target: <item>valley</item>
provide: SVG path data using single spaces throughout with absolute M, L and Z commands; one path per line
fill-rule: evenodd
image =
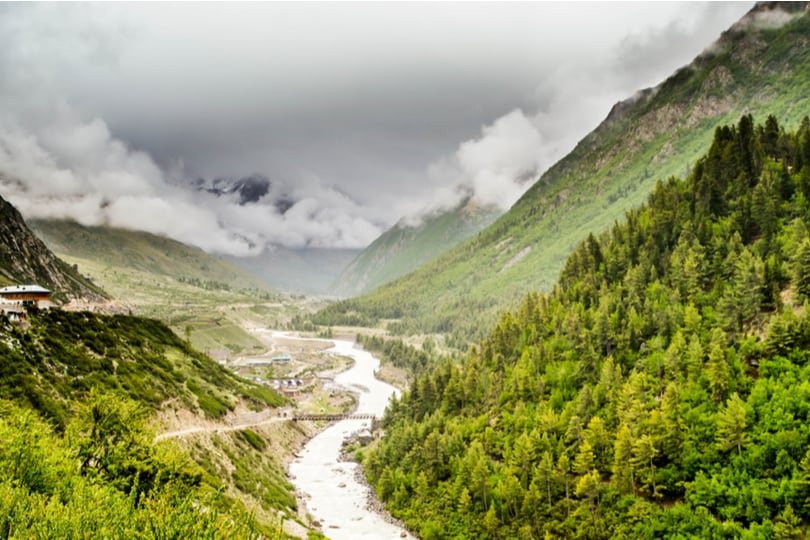
M 279 168 L 301 183 L 262 174 L 221 174 L 230 165 L 276 151 L 263 144 L 217 163 L 220 172 L 194 176 L 174 154 L 155 159 L 112 138 L 106 153 L 88 151 L 113 130 L 100 119 L 67 137 L 54 130 L 16 140 L 0 118 L 0 186 L 40 218 L 27 220 L 15 206 L 0 197 L 0 286 L 12 285 L 0 305 L 0 536 L 12 538 L 248 538 L 253 539 L 806 538 L 810 532 L 810 99 L 810 3 L 759 3 L 693 60 L 659 83 L 615 104 L 602 122 L 532 183 L 545 141 L 536 126 L 552 116 L 509 113 L 421 173 L 437 184 L 426 213 L 390 219 L 400 201 L 368 189 L 350 193 L 299 164 Z M 360 160 L 337 144 L 359 140 L 374 147 L 382 161 L 409 147 L 397 138 L 377 147 L 351 128 L 326 153 L 338 175 Z M 638 35 L 619 49 L 634 63 L 633 50 L 662 54 Z M 510 209 L 481 201 L 485 194 L 509 197 L 526 181 Z M 392 169 L 382 184 L 417 183 L 416 175 Z M 66 217 L 74 207 L 98 213 L 86 226 Z M 344 114 L 336 98 L 329 115 L 317 107 L 317 125 Z M 469 182 L 439 186 L 443 174 Z M 229 137 L 225 128 L 206 153 Z M 367 209 L 375 199 L 391 207 Z M 100 191 L 83 194 L 80 182 Z
M 354 324 L 387 324 L 399 335 L 443 333 L 456 348 L 463 351 L 470 342 L 485 337 L 503 311 L 516 309 L 527 292 L 551 290 L 571 251 L 590 234 L 596 235 L 622 221 L 627 211 L 643 203 L 658 183 L 687 174 L 710 145 L 717 127 L 736 123 L 743 114 L 750 113 L 761 123 L 771 113 L 789 129 L 796 129 L 804 116 L 810 114 L 810 44 L 807 39 L 810 23 L 803 3 L 761 4 L 719 37 L 705 52 L 659 84 L 616 104 L 599 126 L 581 140 L 571 152 L 549 168 L 508 211 L 488 227 L 406 275 L 355 298 L 332 304 L 312 318 L 321 325 Z M 757 17 L 783 8 L 792 14 L 782 26 L 756 25 Z

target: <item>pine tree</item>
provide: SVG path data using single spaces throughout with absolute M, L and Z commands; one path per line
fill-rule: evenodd
M 633 448 L 633 454 L 631 462 L 636 468 L 644 467 L 648 467 L 648 474 L 647 478 L 652 487 L 652 495 L 656 496 L 655 469 L 653 461 L 657 453 L 655 442 L 651 436 L 645 434 L 635 441 Z
M 745 404 L 735 391 L 727 401 L 724 410 L 718 415 L 717 428 L 717 443 L 719 448 L 724 451 L 736 448 L 738 455 L 742 454 L 742 447 L 747 443 L 747 436 L 745 432 L 747 427 Z
M 730 375 L 724 346 L 725 340 L 725 334 L 721 329 L 715 328 L 712 333 L 706 370 L 712 394 L 717 402 L 720 402 L 724 396 L 727 389 Z
M 592 525 L 596 526 L 596 500 L 600 491 L 601 479 L 598 471 L 594 469 L 583 475 L 577 483 L 575 493 L 578 497 L 587 499 L 592 520 Z
M 564 452 L 559 458 L 557 462 L 557 476 L 562 482 L 564 486 L 566 502 L 566 514 L 570 513 L 570 461 L 567 455 Z
M 614 459 L 612 467 L 613 478 L 621 490 L 626 492 L 632 490 L 635 494 L 635 487 L 634 468 L 632 464 L 633 450 L 634 443 L 631 432 L 626 424 L 622 424 L 617 433 L 614 445 Z
M 555 474 L 554 461 L 553 457 L 549 451 L 545 451 L 542 456 L 538 465 L 535 470 L 534 478 L 543 486 L 543 490 L 546 495 L 549 510 L 552 508 L 552 486 L 555 480 Z
M 793 261 L 794 286 L 802 299 L 810 299 L 810 239 L 805 239 L 799 246 Z
M 788 504 L 784 509 L 777 517 L 774 524 L 774 538 L 777 540 L 801 540 L 804 536 L 801 527 L 802 521 L 794 512 L 792 506 Z
M 579 475 L 583 475 L 593 469 L 595 461 L 595 455 L 592 447 L 588 440 L 584 440 L 580 446 L 579 451 L 576 456 L 573 465 L 573 471 Z
M 489 508 L 484 517 L 483 522 L 483 526 L 487 533 L 489 537 L 493 538 L 497 537 L 497 533 L 500 526 L 500 522 L 497 516 L 495 509 L 495 504 L 489 506 Z

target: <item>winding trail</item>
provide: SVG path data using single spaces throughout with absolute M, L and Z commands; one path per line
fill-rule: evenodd
M 191 426 L 186 428 L 157 435 L 154 440 L 156 441 L 173 438 L 181 437 L 197 433 L 225 432 L 236 431 L 252 427 L 268 424 L 282 422 L 291 420 L 291 416 L 281 416 L 277 415 L 256 419 L 256 412 L 245 416 L 254 418 L 248 420 L 244 418 L 236 417 L 230 422 L 206 426 Z

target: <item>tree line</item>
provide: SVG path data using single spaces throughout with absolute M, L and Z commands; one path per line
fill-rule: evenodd
M 555 287 L 549 294 L 529 294 L 516 311 L 504 314 L 489 336 L 462 357 L 440 361 L 417 376 L 410 391 L 389 407 L 384 420 L 386 436 L 375 450 L 365 453 L 366 472 L 386 506 L 424 538 L 513 538 L 702 537 L 801 538 L 810 523 L 810 286 L 810 120 L 805 118 L 796 132 L 786 133 L 772 116 L 759 126 L 746 114 L 737 125 L 718 128 L 710 148 L 686 178 L 660 181 L 643 207 L 626 213 L 625 220 L 599 235 L 586 238 L 569 257 Z

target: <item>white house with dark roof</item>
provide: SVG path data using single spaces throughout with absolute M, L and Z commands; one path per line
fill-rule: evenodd
M 9 286 L 0 288 L 0 305 L 4 306 L 4 312 L 6 307 L 13 306 L 18 306 L 21 308 L 33 307 L 42 308 L 48 308 L 51 306 L 50 299 L 50 291 L 38 285 L 21 285 Z

